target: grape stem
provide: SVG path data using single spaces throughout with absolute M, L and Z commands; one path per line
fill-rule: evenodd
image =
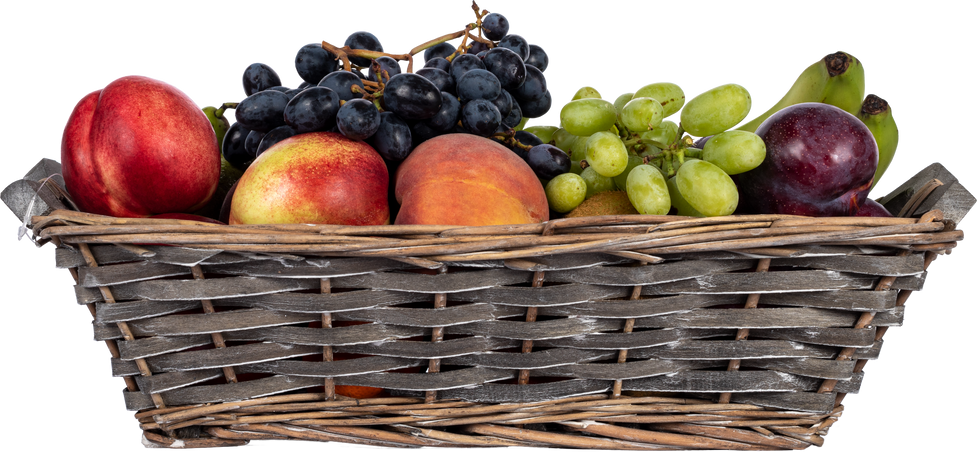
M 661 162 L 660 167 L 664 172 L 667 178 L 673 177 L 674 168 L 672 166 L 672 161 L 670 153 L 667 150 L 662 152 L 661 158 Z
M 495 43 L 492 41 L 488 39 L 478 36 L 470 35 L 470 33 L 469 32 L 469 37 L 474 41 L 482 43 L 491 48 L 495 47 Z M 479 33 L 481 33 L 480 30 Z
M 629 148 L 641 143 L 642 141 L 638 138 L 633 138 L 631 139 L 623 140 L 624 145 Z
M 351 70 L 354 66 L 350 63 L 349 56 L 368 58 L 372 60 L 385 56 L 402 61 L 408 61 L 408 72 L 412 72 L 413 59 L 411 54 L 393 54 L 382 52 L 363 49 L 353 49 L 348 46 L 336 47 L 326 41 L 322 41 L 321 45 L 324 50 L 334 55 L 343 62 L 343 67 L 347 70 Z
M 685 132 L 683 127 L 680 122 L 678 126 L 677 132 L 676 133 L 675 138 L 671 144 L 673 145 L 677 145 L 681 142 L 684 137 Z
M 466 53 L 468 48 L 467 42 L 470 36 L 470 32 L 472 25 L 470 24 L 465 28 L 463 37 L 461 42 L 455 51 L 450 55 L 445 58 L 450 62 L 458 55 Z
M 410 50 L 409 55 L 415 55 L 427 49 L 439 44 L 461 37 L 468 33 L 471 29 L 471 24 L 463 30 L 445 35 L 426 42 L 417 46 Z M 408 72 L 411 72 L 411 68 L 408 68 Z
M 528 151 L 532 146 L 524 144 L 515 138 L 515 129 L 509 128 L 504 132 L 499 132 L 489 137 L 505 144 L 518 147 L 520 149 Z
M 323 49 L 336 56 L 335 60 L 342 60 L 344 69 L 350 70 L 354 67 L 349 60 L 349 56 L 367 58 L 372 60 L 384 56 L 390 57 L 396 60 L 408 62 L 407 73 L 413 73 L 413 56 L 436 45 L 461 37 L 464 38 L 456 51 L 446 58 L 450 61 L 458 54 L 466 53 L 469 48 L 467 44 L 469 39 L 484 44 L 489 48 L 495 47 L 494 41 L 482 37 L 482 18 L 490 12 L 486 10 L 480 10 L 477 4 L 473 0 L 472 8 L 476 16 L 476 22 L 468 24 L 463 30 L 447 34 L 418 45 L 405 54 L 394 54 L 363 49 L 354 49 L 347 46 L 337 47 L 325 41 L 321 43 Z M 473 29 L 478 29 L 477 36 L 472 34 Z
M 230 99 L 228 100 L 222 100 L 221 103 L 217 104 L 217 110 L 225 110 L 229 108 L 232 110 L 237 108 L 237 104 L 241 102 L 240 100 L 236 99 Z

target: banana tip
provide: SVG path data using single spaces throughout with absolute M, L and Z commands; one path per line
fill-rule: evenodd
M 862 114 L 869 115 L 875 115 L 883 113 L 889 109 L 889 104 L 885 100 L 874 94 L 869 94 L 864 100 L 861 107 Z
M 853 59 L 850 55 L 839 50 L 838 52 L 825 56 L 824 60 L 830 76 L 833 77 L 837 76 L 846 72 Z

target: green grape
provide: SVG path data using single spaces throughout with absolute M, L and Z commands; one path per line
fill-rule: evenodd
M 643 142 L 656 142 L 665 145 L 673 142 L 677 136 L 678 132 L 678 124 L 669 120 L 663 120 L 658 126 L 651 130 L 641 132 L 639 136 Z
M 660 171 L 651 165 L 640 165 L 631 170 L 628 176 L 626 186 L 628 197 L 632 204 L 639 213 L 650 215 L 665 215 L 670 211 L 671 203 L 665 178 Z
M 568 212 L 576 207 L 584 201 L 587 191 L 587 185 L 583 178 L 579 175 L 572 173 L 565 173 L 557 176 L 552 179 L 546 184 L 545 189 L 546 196 L 550 207 L 555 211 L 562 213 Z
M 579 137 L 573 136 L 574 139 L 569 147 L 568 154 L 570 154 L 571 162 L 571 166 L 570 171 L 576 174 L 581 174 L 583 169 L 580 164 L 581 161 L 586 159 L 586 144 L 589 137 Z
M 571 134 L 579 136 L 590 136 L 596 132 L 609 130 L 617 120 L 617 113 L 613 104 L 603 99 L 586 98 L 572 101 L 563 106 L 560 113 L 561 124 Z
M 646 148 L 639 152 L 638 156 L 643 158 L 646 157 L 654 157 L 660 153 L 661 149 L 653 145 L 645 144 Z
M 677 112 L 682 108 L 685 102 L 685 97 L 684 92 L 677 84 L 666 82 L 660 82 L 647 85 L 636 91 L 633 96 L 634 98 L 643 97 L 649 97 L 659 101 L 663 108 L 664 117 L 668 117 Z
M 680 117 L 680 122 L 683 129 L 694 136 L 703 137 L 717 134 L 731 128 L 740 122 L 748 115 L 751 108 L 751 98 L 749 92 L 741 86 L 736 84 L 726 84 L 704 92 L 689 101 L 682 111 Z
M 600 93 L 594 88 L 590 87 L 582 87 L 573 96 L 572 100 L 584 99 L 585 98 L 595 98 L 600 99 L 601 97 Z
M 588 138 L 586 144 L 586 159 L 589 165 L 598 173 L 606 177 L 613 177 L 618 175 L 626 169 L 628 162 L 628 156 L 629 154 L 625 145 L 618 135 L 614 133 L 605 131 L 595 133 Z
M 569 154 L 570 152 L 570 147 L 573 143 L 577 136 L 571 134 L 561 127 L 554 131 L 552 135 L 552 139 L 555 145 Z
M 676 208 L 678 215 L 696 217 L 703 217 L 705 216 L 693 208 L 691 206 L 680 193 L 675 182 L 676 178 L 672 177 L 667 180 L 667 184 L 672 204 L 672 206 Z
M 620 115 L 623 108 L 633 97 L 635 93 L 626 93 L 619 96 L 614 102 L 614 104 L 617 114 Z
M 709 139 L 703 147 L 701 159 L 714 164 L 730 175 L 742 173 L 754 169 L 762 163 L 766 155 L 766 149 L 762 138 L 752 132 L 740 130 L 730 130 L 717 134 Z
M 589 198 L 595 194 L 601 192 L 614 190 L 616 186 L 613 178 L 603 176 L 598 173 L 591 166 L 583 169 L 580 175 L 583 178 L 587 185 L 587 191 L 586 198 Z
M 730 215 L 735 211 L 739 197 L 736 185 L 724 171 L 714 164 L 701 160 L 692 159 L 682 164 L 674 177 L 676 186 L 681 195 L 691 208 L 705 216 L 715 216 Z
M 526 132 L 532 133 L 544 143 L 551 143 L 553 140 L 553 134 L 558 128 L 554 126 L 531 126 L 524 129 L 522 129 Z
M 582 173 L 583 169 L 580 164 L 582 162 L 578 161 L 575 161 L 571 160 L 571 163 L 569 172 L 580 175 Z
M 613 178 L 616 186 L 621 190 L 626 190 L 627 177 L 631 170 L 639 165 L 643 164 L 643 158 L 639 156 L 631 154 L 628 158 L 628 163 L 626 169 L 620 174 L 614 177 Z
M 632 132 L 637 133 L 655 129 L 663 121 L 663 108 L 657 100 L 647 97 L 637 97 L 628 102 L 621 111 L 620 116 L 621 123 Z
M 584 136 L 582 137 L 576 137 L 570 147 L 570 153 L 571 161 L 576 161 L 578 162 L 587 158 L 586 156 L 587 142 L 590 136 Z

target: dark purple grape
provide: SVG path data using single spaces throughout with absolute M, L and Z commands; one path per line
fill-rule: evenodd
M 507 35 L 509 28 L 508 20 L 502 15 L 498 13 L 491 13 L 482 18 L 482 29 L 485 37 L 493 41 L 498 41 Z
M 446 71 L 437 68 L 429 67 L 425 67 L 416 71 L 416 74 L 421 76 L 431 81 L 441 92 L 454 92 L 454 81 Z
M 504 88 L 501 92 L 501 94 L 492 100 L 493 103 L 504 117 L 509 114 L 512 108 L 513 103 L 515 103 L 514 99 Z
M 485 65 L 479 57 L 471 54 L 462 54 L 457 56 L 452 60 L 448 71 L 452 78 L 457 82 L 465 72 L 474 69 L 485 69 Z
M 319 82 L 317 86 L 331 89 L 338 95 L 341 100 L 346 101 L 354 99 L 362 98 L 365 91 L 364 85 L 362 79 L 352 72 L 343 70 L 339 70 L 331 73 L 327 75 Z M 353 85 L 359 85 L 358 92 L 353 92 Z
M 264 90 L 251 95 L 241 101 L 235 109 L 235 119 L 245 127 L 253 131 L 266 132 L 274 128 L 285 124 L 284 117 L 284 110 L 289 101 L 289 97 L 285 93 L 274 90 Z
M 305 81 L 301 82 L 298 87 L 299 90 L 303 90 L 313 86 L 316 86 L 317 81 L 312 83 Z
M 299 133 L 323 130 L 332 124 L 340 107 L 340 98 L 332 89 L 316 86 L 305 90 L 294 97 L 286 106 L 284 113 L 285 122 Z
M 296 88 L 294 89 L 290 89 L 286 91 L 285 92 L 285 93 L 289 98 L 290 101 L 296 96 L 303 91 L 305 90 L 301 88 Z
M 302 90 L 295 88 L 290 88 L 283 86 L 276 86 L 274 87 L 270 87 L 265 91 L 278 91 L 284 93 L 288 98 L 290 100 Z
M 703 149 L 706 142 L 714 136 L 715 135 L 710 135 L 705 137 L 701 137 L 695 140 L 692 146 L 693 148 L 702 149 Z
M 356 140 L 365 140 L 374 134 L 379 127 L 380 123 L 379 112 L 373 103 L 364 99 L 355 99 L 345 102 L 337 113 L 336 120 L 337 125 L 341 133 L 347 137 Z
M 277 73 L 268 65 L 261 63 L 254 63 L 247 67 L 243 74 L 243 85 L 246 97 L 274 86 L 281 86 L 281 80 Z
M 375 58 L 374 63 L 371 63 L 368 75 L 368 79 L 372 81 L 380 81 L 377 73 L 375 72 L 374 65 L 379 65 L 380 71 L 385 71 L 387 74 L 384 80 L 402 72 L 399 63 L 395 59 L 385 56 Z
M 455 96 L 449 93 L 441 92 L 442 102 L 441 107 L 437 113 L 424 121 L 430 128 L 440 132 L 446 132 L 457 124 L 461 108 L 461 103 Z
M 528 156 L 527 149 L 543 143 L 539 138 L 529 132 L 521 131 L 516 131 L 514 134 L 514 138 L 518 143 L 507 144 L 503 143 L 505 145 L 523 160 L 527 160 Z M 519 144 L 524 145 L 520 148 Z
M 519 125 L 522 120 L 523 116 L 521 108 L 519 103 L 514 101 L 511 106 L 509 113 L 503 118 L 502 125 L 509 128 L 514 128 Z
M 456 80 L 455 90 L 461 102 L 465 103 L 471 100 L 478 99 L 493 100 L 502 94 L 502 87 L 498 78 L 490 72 L 484 69 L 472 69 Z
M 445 59 L 456 51 L 456 47 L 448 42 L 442 42 L 424 50 L 424 59 L 426 63 L 436 58 L 441 58 Z
M 546 180 L 551 179 L 559 175 L 570 171 L 571 162 L 568 154 L 562 150 L 553 145 L 547 144 L 539 144 L 533 146 L 528 150 L 526 160 L 530 167 L 540 179 Z
M 548 64 L 548 56 L 544 50 L 539 46 L 534 44 L 530 44 L 530 56 L 525 60 L 525 64 L 533 66 L 544 72 Z
M 478 55 L 483 52 L 487 51 L 491 48 L 486 44 L 478 41 L 474 41 L 468 48 L 467 53 Z
M 402 118 L 408 120 L 420 120 L 432 117 L 440 110 L 442 101 L 441 92 L 433 82 L 415 73 L 402 73 L 392 77 L 386 84 L 383 91 L 383 98 L 385 109 L 395 112 Z
M 543 97 L 537 100 L 520 101 L 519 105 L 522 111 L 522 116 L 528 118 L 537 118 L 542 116 L 551 109 L 552 102 L 552 98 L 549 91 L 545 91 Z
M 529 100 L 540 100 L 547 90 L 547 86 L 545 78 L 542 72 L 534 66 L 526 66 L 526 76 L 522 85 L 510 92 L 520 103 Z
M 250 156 L 252 160 L 257 156 L 257 149 L 259 144 L 265 133 L 256 131 L 250 131 L 245 138 L 244 142 L 244 146 L 245 150 Z
M 406 122 L 392 112 L 386 111 L 379 114 L 380 121 L 378 129 L 369 140 L 369 144 L 385 159 L 389 161 L 401 161 L 407 157 L 413 148 L 412 138 L 410 129 Z
M 486 137 L 495 133 L 498 129 L 502 122 L 502 117 L 499 111 L 490 101 L 482 99 L 477 99 L 467 102 L 462 106 L 461 117 L 462 126 L 469 133 Z
M 486 69 L 495 75 L 499 80 L 503 88 L 509 90 L 517 88 L 522 85 L 526 77 L 526 66 L 522 59 L 514 52 L 510 49 L 502 47 L 496 47 L 487 52 L 483 60 Z
M 287 125 L 282 125 L 284 126 L 277 127 L 266 133 L 261 139 L 256 150 L 256 155 L 260 155 L 272 146 L 285 139 L 297 134 L 294 129 Z
M 414 147 L 424 142 L 441 134 L 441 132 L 433 129 L 424 121 L 419 121 L 409 125 L 412 139 L 412 143 Z
M 357 31 L 348 36 L 344 44 L 352 49 L 358 49 L 382 52 L 383 48 L 376 36 L 371 33 L 364 31 Z M 350 57 L 350 62 L 358 66 L 365 67 L 370 65 L 370 59 L 363 57 Z
M 336 59 L 336 56 L 323 49 L 321 44 L 315 43 L 310 43 L 300 48 L 295 58 L 295 67 L 300 77 L 305 81 L 311 84 L 318 83 L 323 77 L 339 68 L 339 63 Z
M 515 52 L 524 61 L 528 59 L 530 55 L 530 47 L 527 40 L 519 35 L 513 34 L 509 34 L 499 40 L 497 47 L 507 48 Z
M 450 68 L 451 62 L 444 58 L 437 57 L 426 61 L 424 68 L 436 68 L 448 72 Z
M 230 127 L 226 133 L 223 140 L 221 150 L 223 158 L 235 168 L 242 171 L 246 169 L 254 158 L 254 154 L 248 152 L 244 145 L 246 137 L 251 131 L 242 126 L 241 123 L 235 122 Z
M 531 146 L 529 147 L 544 144 L 541 139 L 534 134 L 523 130 L 519 130 L 514 133 L 514 138 L 524 145 Z

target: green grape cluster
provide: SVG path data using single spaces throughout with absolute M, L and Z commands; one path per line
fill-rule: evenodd
M 633 92 L 621 94 L 609 102 L 593 87 L 581 87 L 560 110 L 560 126 L 528 126 L 527 131 L 536 132 L 542 141 L 554 145 L 567 153 L 571 161 L 570 171 L 549 181 L 545 188 L 554 211 L 566 213 L 596 193 L 611 190 L 625 191 L 633 206 L 641 214 L 658 215 L 719 216 L 732 214 L 738 205 L 739 193 L 732 176 L 758 167 L 766 155 L 765 145 L 760 137 L 750 131 L 732 130 L 750 113 L 751 97 L 745 88 L 736 84 L 725 84 L 706 91 L 687 101 L 682 87 L 668 81 L 644 85 Z

